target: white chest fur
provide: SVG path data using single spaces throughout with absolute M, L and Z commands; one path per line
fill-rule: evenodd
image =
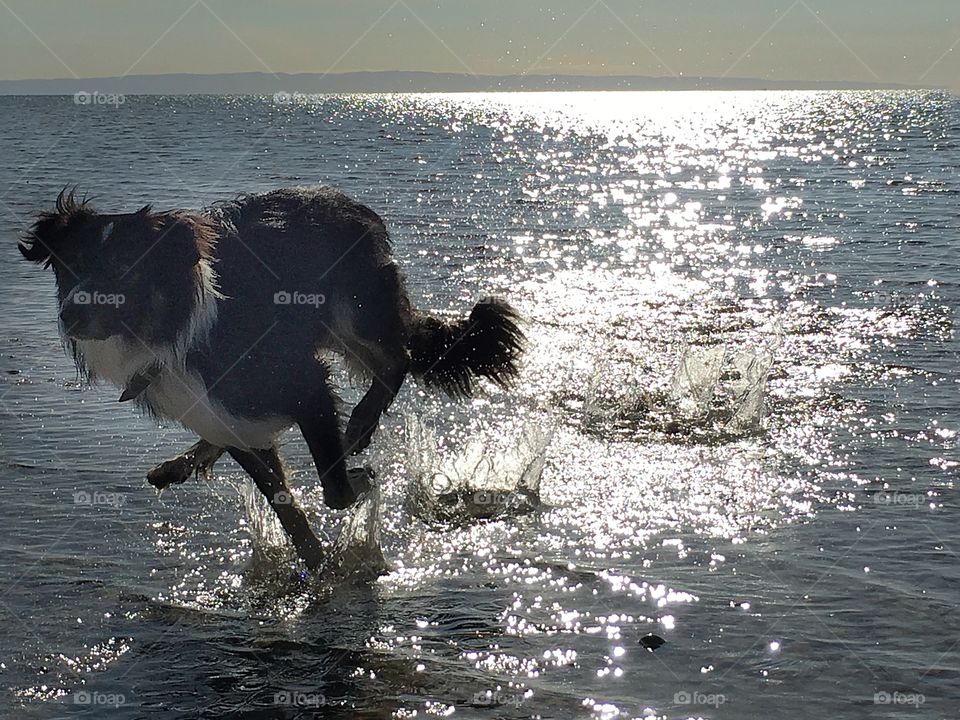
M 277 436 L 292 424 L 292 420 L 275 416 L 260 418 L 249 418 L 231 413 L 220 403 L 209 395 L 203 382 L 196 374 L 185 371 L 165 369 L 161 374 L 145 391 L 147 402 L 162 416 L 178 421 L 207 441 L 220 447 L 269 448 Z
M 121 388 L 126 387 L 134 375 L 159 362 L 165 367 L 144 392 L 144 397 L 152 409 L 160 416 L 180 423 L 209 442 L 221 447 L 269 448 L 278 435 L 292 424 L 292 420 L 276 416 L 261 418 L 249 418 L 231 413 L 209 394 L 206 386 L 197 374 L 183 369 L 144 346 L 135 347 L 117 338 L 102 341 L 92 340 L 77 341 L 85 363 L 95 378 L 109 382 Z
M 75 340 L 77 346 L 84 359 L 84 363 L 95 379 L 109 382 L 123 388 L 134 375 L 148 367 L 159 359 L 149 348 L 142 344 L 132 345 L 117 337 L 113 337 L 106 340 Z

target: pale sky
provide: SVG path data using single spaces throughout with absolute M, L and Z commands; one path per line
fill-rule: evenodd
M 877 81 L 960 88 L 960 0 L 557 0 L 193 0 L 0 0 L 0 79 L 109 76 L 131 74 L 244 72 L 341 72 L 357 70 L 417 70 L 495 74 L 541 73 L 735 76 L 787 80 Z

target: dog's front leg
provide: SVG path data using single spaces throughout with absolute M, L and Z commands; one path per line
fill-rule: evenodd
M 299 556 L 310 569 L 314 570 L 320 567 L 322 556 L 322 546 L 310 527 L 309 523 L 301 508 L 296 504 L 287 484 L 282 463 L 276 448 L 265 450 L 242 450 L 229 447 L 228 452 L 251 477 L 260 491 L 266 498 L 278 517 L 282 526 L 292 541 Z
M 354 504 L 362 493 L 369 489 L 373 472 L 368 468 L 346 468 L 345 459 L 348 453 L 344 449 L 344 445 L 335 409 L 332 400 L 317 404 L 313 409 L 315 413 L 299 420 L 299 426 L 313 458 L 323 489 L 325 505 L 333 509 L 344 509 Z
M 226 450 L 202 439 L 182 453 L 160 464 L 147 474 L 148 483 L 161 490 L 171 485 L 183 483 L 195 474 L 206 474 Z

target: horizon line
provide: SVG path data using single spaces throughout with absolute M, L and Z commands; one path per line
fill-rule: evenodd
M 185 80 L 215 82 L 219 79 L 298 80 L 317 82 L 353 79 L 377 80 L 419 79 L 438 81 L 459 81 L 467 84 L 487 80 L 537 84 L 550 83 L 590 83 L 602 85 L 611 83 L 673 85 L 687 86 L 694 83 L 703 83 L 739 89 L 763 90 L 765 85 L 772 85 L 774 90 L 859 89 L 924 90 L 951 92 L 949 88 L 879 81 L 776 79 L 747 76 L 675 75 L 548 73 L 477 74 L 458 72 L 423 70 L 356 70 L 333 73 L 315 72 L 269 72 L 255 70 L 212 73 L 195 72 L 144 73 L 124 75 L 104 75 L 75 78 L 63 77 L 0 79 L 0 94 L 16 94 L 4 91 L 31 85 L 37 86 L 27 94 L 64 94 L 55 92 L 43 93 L 44 86 L 61 85 L 83 90 L 79 85 L 83 83 L 125 84 Z M 548 91 L 589 91 L 591 88 L 545 87 L 527 89 L 520 86 L 511 90 Z M 442 89 L 432 88 L 418 91 L 467 92 L 478 90 L 458 88 Z M 659 89 L 602 87 L 594 89 L 601 91 Z M 264 94 L 253 89 L 235 94 Z M 378 92 L 370 87 L 356 92 Z M 179 92 L 175 94 L 206 94 L 202 92 Z M 415 89 L 405 88 L 405 92 L 419 92 Z M 379 92 L 398 91 L 393 87 Z M 149 91 L 129 94 L 156 94 Z M 498 88 L 492 87 L 486 90 L 494 93 Z

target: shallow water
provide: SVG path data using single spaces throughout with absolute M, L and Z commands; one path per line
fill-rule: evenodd
M 130 98 L 120 107 L 75 106 L 70 98 L 0 98 L 0 293 L 4 322 L 0 343 L 0 480 L 7 500 L 0 508 L 1 707 L 5 716 L 33 718 L 500 717 L 953 718 L 960 704 L 958 473 L 958 142 L 960 106 L 944 93 L 825 92 L 344 96 L 278 107 L 268 98 Z M 378 470 L 379 491 L 348 517 L 324 510 L 306 447 L 291 434 L 282 448 L 302 500 L 330 551 L 319 579 L 299 574 L 273 522 L 235 465 L 221 460 L 212 479 L 156 493 L 143 480 L 147 469 L 193 442 L 186 432 L 135 416 L 110 389 L 82 387 L 57 338 L 52 277 L 18 259 L 14 239 L 65 183 L 76 183 L 106 210 L 203 205 L 234 193 L 316 182 L 336 184 L 386 217 L 418 307 L 462 311 L 482 293 L 507 296 L 528 319 L 529 351 L 518 387 L 457 406 L 409 382 L 364 459 Z M 640 641 L 650 633 L 667 641 L 651 652 Z

